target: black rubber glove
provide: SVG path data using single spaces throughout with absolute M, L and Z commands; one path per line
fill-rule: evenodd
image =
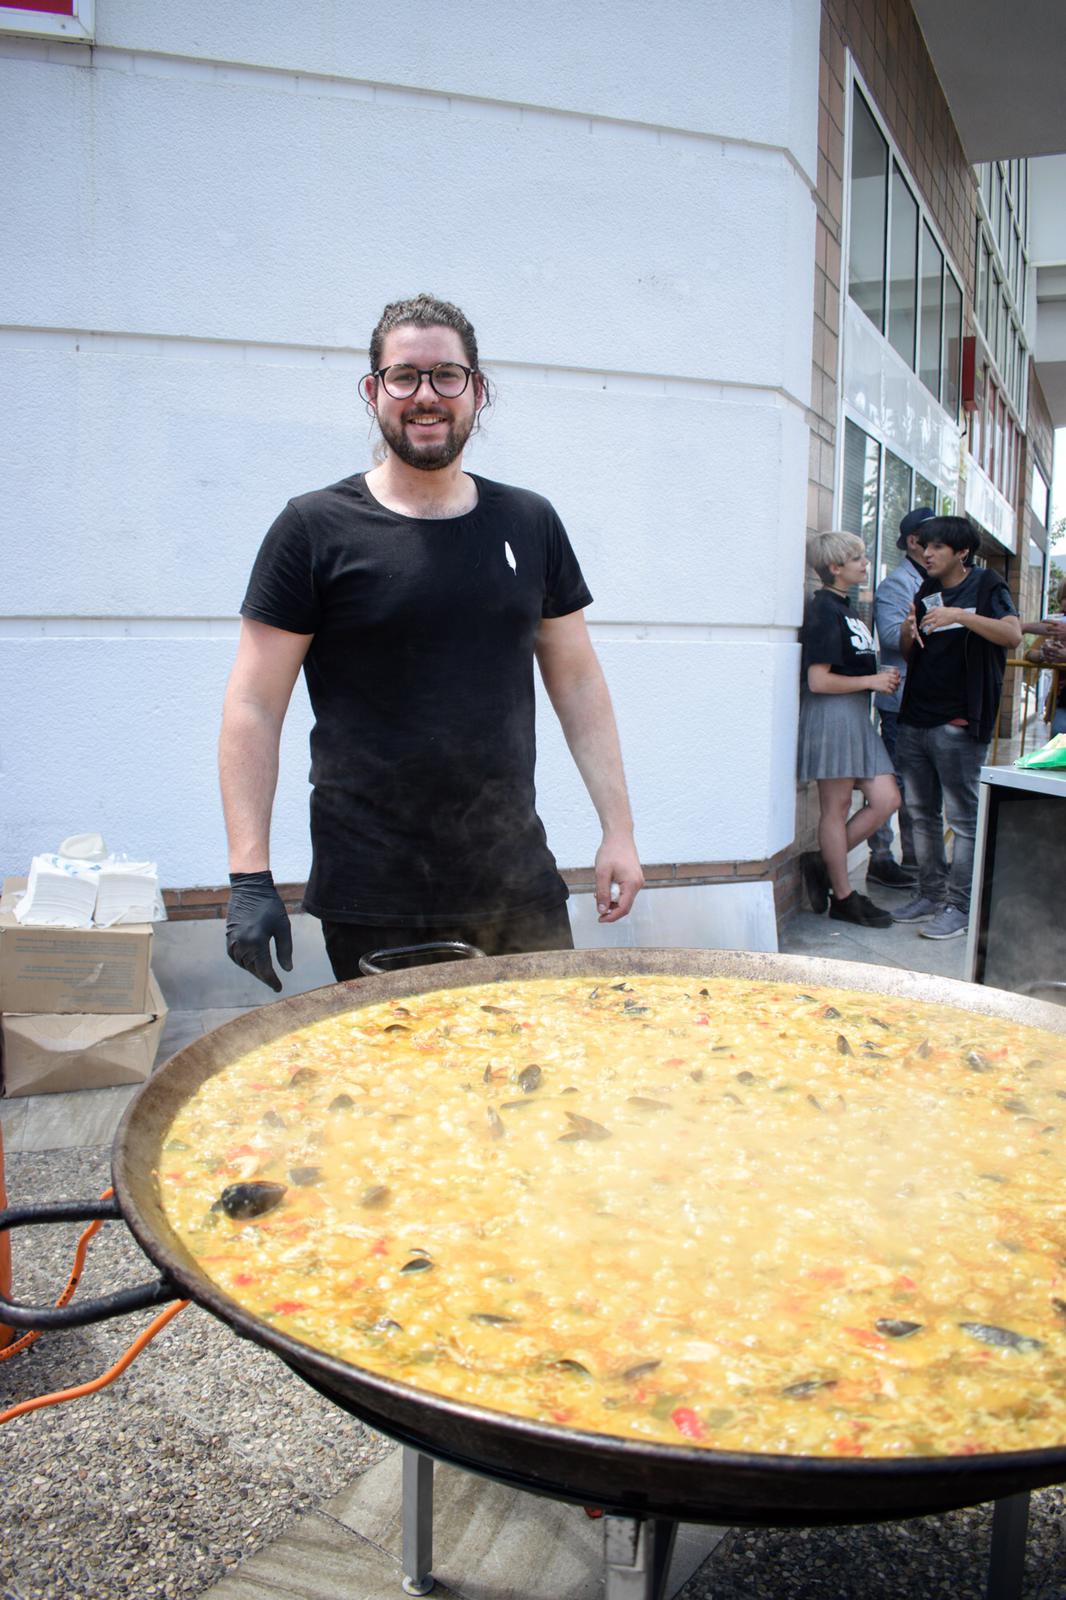
M 272 965 L 269 940 L 274 939 L 278 964 L 286 971 L 292 971 L 292 935 L 289 917 L 275 887 L 271 872 L 230 873 L 231 890 L 226 925 L 226 949 L 231 959 L 276 992 L 281 992 L 282 984 Z

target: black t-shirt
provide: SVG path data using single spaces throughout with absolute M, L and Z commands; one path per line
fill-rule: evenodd
M 971 724 L 975 719 L 975 682 L 989 667 L 1001 685 L 1006 652 L 958 623 L 921 635 L 922 644 L 915 642 L 910 652 L 901 721 L 920 727 L 934 727 L 958 720 Z M 943 589 L 937 580 L 925 579 L 914 602 L 919 626 L 926 612 L 939 606 L 958 608 L 995 619 L 1017 614 L 1006 583 L 989 569 L 971 568 L 958 585 Z
M 478 505 L 452 520 L 419 520 L 391 512 L 373 498 L 361 474 L 290 501 L 266 535 L 241 609 L 244 616 L 288 631 L 314 635 L 303 666 L 315 720 L 311 741 L 313 863 L 304 905 L 326 920 L 407 924 L 502 916 L 519 910 L 562 903 L 567 895 L 534 807 L 535 717 L 533 647 L 540 620 L 571 614 L 592 600 L 563 527 L 549 502 L 535 494 L 476 477 Z
M 813 664 L 828 664 L 833 674 L 856 677 L 872 675 L 878 670 L 873 638 L 866 624 L 855 612 L 848 597 L 823 587 L 814 593 L 806 609 L 801 636 L 803 681 L 805 686 L 807 668 Z

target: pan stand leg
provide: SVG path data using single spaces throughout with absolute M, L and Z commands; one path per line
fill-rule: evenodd
M 663 1519 L 636 1519 L 608 1516 L 604 1518 L 604 1540 L 606 1573 L 605 1600 L 663 1600 L 677 1526 L 676 1522 Z
M 1025 1492 L 997 1500 L 994 1505 L 987 1593 L 987 1600 L 1020 1600 L 1023 1588 L 1025 1555 L 1030 1501 L 1029 1493 Z
M 431 1573 L 433 1525 L 433 1459 L 405 1445 L 402 1449 L 402 1566 L 404 1574 L 401 1587 L 408 1596 L 422 1596 L 430 1594 L 435 1584 Z

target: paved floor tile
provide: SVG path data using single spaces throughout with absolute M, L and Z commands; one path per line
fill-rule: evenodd
M 20 1097 L 13 1100 L 0 1100 L 0 1129 L 2 1133 L 4 1150 L 9 1154 L 21 1150 L 28 1104 L 27 1097 Z
M 241 1564 L 235 1572 L 202 1593 L 201 1600 L 403 1600 L 399 1562 L 326 1515 L 315 1512 L 298 1519 L 278 1539 Z M 456 1600 L 452 1591 L 438 1581 L 433 1590 L 436 1600 Z
M 587 1518 L 578 1507 L 524 1493 L 439 1463 L 434 1473 L 433 1574 L 467 1600 L 601 1600 L 604 1583 L 603 1522 Z M 396 1451 L 321 1508 L 398 1560 L 402 1545 L 401 1452 Z M 667 1592 L 674 1595 L 703 1563 L 725 1535 L 726 1529 L 685 1526 L 680 1530 Z
M 23 1130 L 21 1148 L 24 1152 L 75 1148 L 110 1144 L 127 1105 L 141 1085 L 135 1084 L 97 1089 L 27 1097 L 28 1108 Z

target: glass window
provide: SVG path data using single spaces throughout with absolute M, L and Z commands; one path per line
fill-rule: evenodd
M 975 372 L 975 381 L 974 406 L 969 415 L 970 437 L 969 447 L 971 455 L 979 464 L 982 460 L 985 369 L 980 365 Z
M 996 425 L 998 393 L 997 385 L 990 379 L 988 384 L 985 428 L 986 440 L 986 454 L 983 466 L 990 479 L 995 480 L 996 465 L 998 460 L 997 437 Z
M 953 419 L 958 419 L 961 394 L 962 312 L 962 291 L 952 272 L 947 268 L 944 279 L 944 352 L 943 405 Z
M 1003 196 L 1003 184 L 1001 168 L 999 162 L 993 162 L 993 184 L 992 205 L 990 213 L 990 219 L 994 235 L 998 238 L 1000 234 Z
M 984 330 L 990 353 L 995 361 L 998 333 L 998 324 L 1000 301 L 1000 291 L 1001 283 L 997 272 L 994 268 L 990 270 L 988 315 L 984 326 Z
M 997 328 L 996 355 L 1001 374 L 1005 371 L 1007 346 L 1010 332 L 1010 318 L 1006 290 L 1001 288 L 999 318 Z
M 1045 527 L 1049 525 L 1050 497 L 1050 487 L 1038 465 L 1034 461 L 1032 474 L 1030 494 L 1030 503 L 1037 521 Z
M 888 169 L 888 146 L 857 88 L 854 95 L 851 163 L 849 241 L 849 294 L 880 330 L 884 330 L 884 271 Z
M 913 370 L 915 362 L 918 219 L 918 206 L 897 165 L 893 162 L 892 176 L 889 272 L 888 338 L 891 344 Z
M 937 505 L 937 490 L 935 485 L 916 471 L 915 476 L 915 505 L 929 506 L 935 509 Z
M 997 393 L 996 410 L 995 447 L 996 459 L 996 470 L 993 476 L 993 480 L 1002 491 L 1005 478 L 1006 420 L 1006 411 L 1005 402 L 1001 394 Z
M 943 255 L 924 221 L 921 230 L 921 296 L 919 342 L 919 377 L 935 397 L 939 398 L 940 383 L 942 309 Z
M 982 227 L 978 223 L 978 235 L 976 255 L 977 267 L 975 310 L 977 321 L 983 332 L 986 326 L 989 256 L 988 248 L 985 241 Z
M 875 577 L 878 582 L 897 561 L 896 543 L 899 533 L 899 523 L 911 507 L 912 468 L 891 451 L 886 449 L 885 453 L 880 562 Z
M 862 536 L 872 576 L 878 572 L 878 552 L 877 548 L 879 483 L 881 446 L 849 420 L 845 418 L 844 460 L 842 494 L 842 528 Z M 869 624 L 872 613 L 872 591 L 866 590 L 860 597 L 860 612 Z

